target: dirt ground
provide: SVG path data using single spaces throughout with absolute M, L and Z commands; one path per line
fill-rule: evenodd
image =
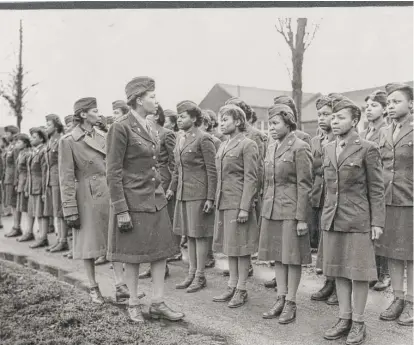
M 110 303 L 100 306 L 90 304 L 86 293 L 56 279 L 51 275 L 0 260 L 0 344 L 5 345 L 54 345 L 109 344 L 184 345 L 188 344 L 197 345 L 222 345 L 227 344 L 225 339 L 217 336 L 205 334 L 197 330 L 188 329 L 185 323 L 175 324 L 171 323 L 149 322 L 143 325 L 131 323 L 126 314 L 125 306 L 116 306 Z

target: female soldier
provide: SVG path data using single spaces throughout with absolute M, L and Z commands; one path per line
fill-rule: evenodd
M 4 210 L 3 206 L 4 202 L 3 181 L 4 176 L 5 158 L 5 151 L 8 145 L 8 141 L 5 137 L 1 137 L 0 140 L 0 229 L 4 228 L 3 227 L 2 221 L 1 219 L 4 214 Z
M 129 112 L 129 108 L 125 101 L 121 100 L 117 100 L 112 103 L 113 115 L 115 118 L 115 119 L 128 113 Z
M 178 242 L 173 234 L 167 208 L 167 201 L 161 185 L 161 178 L 156 166 L 158 157 L 159 145 L 156 135 L 149 124 L 145 119 L 147 115 L 156 113 L 158 105 L 155 95 L 155 83 L 153 79 L 146 77 L 138 77 L 131 80 L 125 87 L 130 112 L 126 115 L 119 117 L 110 128 L 107 139 L 108 160 L 107 165 L 107 179 L 109 187 L 111 204 L 110 211 L 110 232 L 108 250 L 108 257 L 109 261 L 125 262 L 126 279 L 130 295 L 128 312 L 131 319 L 136 322 L 144 322 L 137 293 L 139 269 L 140 263 L 151 263 L 151 271 L 153 287 L 153 292 L 151 304 L 149 311 L 151 318 L 158 319 L 162 318 L 174 321 L 180 320 L 184 317 L 183 313 L 173 311 L 164 302 L 164 277 L 167 258 L 179 253 Z
M 212 135 L 219 139 L 219 140 L 223 142 L 227 140 L 227 137 L 222 133 L 218 131 L 218 128 L 219 124 L 217 116 L 215 112 L 209 109 L 206 110 L 206 111 L 209 115 L 211 119 L 212 123 Z
M 309 145 L 300 139 L 293 133 L 296 129 L 295 119 L 292 110 L 284 104 L 275 104 L 268 110 L 269 122 L 269 132 L 274 140 L 270 143 L 265 161 L 265 180 L 259 248 L 259 260 L 269 261 L 275 260 L 276 281 L 278 288 L 278 297 L 276 302 L 270 310 L 262 315 L 264 319 L 274 318 L 280 315 L 279 324 L 288 324 L 296 319 L 296 295 L 301 277 L 302 265 L 311 263 L 311 258 L 309 238 L 307 223 L 309 196 L 312 186 L 312 159 Z
M 28 160 L 28 176 L 26 184 L 26 192 L 28 195 L 28 217 L 29 215 L 28 229 L 26 233 L 29 238 L 33 232 L 33 228 L 35 217 L 40 227 L 40 235 L 34 244 L 30 245 L 30 248 L 34 249 L 35 248 L 46 247 L 49 245 L 47 236 L 49 228 L 49 218 L 44 215 L 44 198 L 46 191 L 46 176 L 47 172 L 46 153 L 47 134 L 43 129 L 39 128 L 30 129 L 32 152 Z
M 391 305 L 380 315 L 380 319 L 388 321 L 398 319 L 398 324 L 409 326 L 413 324 L 413 201 L 413 117 L 412 113 L 413 105 L 413 88 L 403 84 L 387 84 L 386 88 L 387 94 L 387 108 L 388 116 L 394 121 L 391 125 L 382 129 L 380 140 L 380 148 L 384 171 L 386 214 L 385 234 L 377 244 L 377 255 L 388 258 L 391 278 L 391 283 L 394 293 L 394 299 Z M 407 264 L 407 290 L 404 297 L 404 268 Z
M 94 261 L 97 257 L 105 255 L 107 247 L 109 206 L 109 196 L 105 173 L 105 162 L 106 154 L 104 133 L 94 128 L 99 116 L 95 98 L 90 97 L 80 99 L 74 103 L 74 117 L 79 121 L 79 125 L 74 128 L 71 133 L 64 135 L 59 142 L 58 156 L 59 178 L 61 190 L 63 213 L 67 226 L 73 229 L 73 258 L 83 260 L 90 286 L 89 292 L 92 302 L 102 304 L 104 301 L 95 278 L 95 270 Z
M 321 219 L 321 227 L 323 231 L 323 272 L 328 276 L 336 278 L 336 285 L 340 314 L 339 321 L 324 333 L 324 339 L 333 340 L 347 335 L 346 345 L 362 344 L 366 335 L 366 328 L 364 322 L 364 314 L 368 293 L 368 282 L 377 278 L 373 240 L 378 239 L 381 234 L 385 219 L 384 188 L 381 161 L 378 147 L 374 143 L 361 139 L 355 129 L 361 117 L 360 108 L 348 99 L 334 98 L 333 102 L 332 127 L 336 140 L 325 145 L 323 156 L 324 176 L 326 191 L 323 211 Z
M 69 133 L 76 125 L 73 120 L 73 115 L 68 115 L 64 117 L 65 126 L 64 131 L 65 133 Z
M 24 216 L 27 217 L 28 205 L 28 195 L 25 191 L 25 186 L 26 184 L 28 171 L 27 166 L 27 162 L 30 155 L 30 147 L 31 149 L 30 139 L 28 135 L 20 133 L 16 137 L 16 146 L 19 150 L 19 155 L 17 161 L 16 167 L 17 187 L 17 204 L 16 211 L 26 215 Z M 20 242 L 27 240 L 27 237 L 23 235 L 23 236 L 16 240 Z M 33 235 L 28 239 L 30 240 L 34 239 Z
M 51 252 L 51 253 L 69 250 L 67 237 L 68 233 L 68 228 L 64 221 L 62 209 L 62 202 L 59 181 L 58 158 L 58 152 L 59 142 L 64 132 L 63 126 L 58 116 L 54 114 L 50 114 L 46 116 L 47 132 L 49 139 L 46 149 L 46 164 L 47 162 L 45 205 L 45 216 L 53 215 L 54 222 L 57 226 L 57 232 L 58 238 L 56 243 L 46 250 Z
M 387 115 L 386 111 L 387 103 L 387 95 L 385 91 L 377 90 L 365 98 L 366 106 L 365 111 L 368 122 L 368 128 L 359 134 L 362 139 L 363 139 L 375 142 L 379 145 L 380 133 L 380 129 L 388 125 L 384 119 Z M 386 257 L 376 256 L 376 261 L 378 277 L 378 281 L 370 282 L 370 287 L 374 287 L 374 290 L 381 291 L 386 289 L 391 283 L 388 266 L 388 261 Z
M 243 133 L 246 129 L 246 117 L 242 109 L 234 105 L 226 105 L 220 109 L 219 113 L 221 120 L 221 132 L 230 138 L 220 148 L 216 157 L 216 164 L 218 175 L 218 186 L 216 196 L 216 205 L 217 209 L 215 221 L 214 238 L 214 250 L 224 254 L 228 256 L 230 276 L 227 290 L 221 295 L 214 298 L 215 302 L 229 302 L 228 306 L 233 309 L 244 305 L 247 299 L 246 283 L 248 276 L 251 257 L 257 250 L 259 233 L 256 215 L 254 208 L 254 202 L 257 192 L 258 149 L 256 143 L 252 140 L 247 138 Z
M 177 124 L 177 114 L 176 112 L 172 110 L 166 109 L 164 112 L 165 118 L 164 128 L 174 131 L 172 132 L 178 132 L 179 130 Z
M 178 118 L 177 123 L 179 128 L 183 131 L 178 140 L 175 151 L 175 168 L 170 186 L 167 195 L 167 199 L 171 199 L 176 192 L 177 201 L 175 209 L 174 222 L 174 232 L 178 235 L 187 236 L 188 240 L 189 264 L 189 273 L 185 280 L 176 286 L 177 289 L 186 289 L 190 293 L 199 291 L 206 286 L 206 279 L 204 273 L 209 243 L 209 238 L 213 236 L 214 230 L 214 217 L 213 206 L 217 181 L 217 173 L 215 163 L 215 156 L 216 152 L 213 141 L 210 135 L 198 129 L 202 121 L 201 109 L 192 101 L 182 101 L 177 106 Z

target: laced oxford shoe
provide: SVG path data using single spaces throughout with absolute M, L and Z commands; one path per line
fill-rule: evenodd
M 268 281 L 267 280 L 264 284 L 265 287 L 270 289 L 275 288 L 276 288 L 277 284 L 276 282 L 276 278 L 271 279 L 273 280 Z
M 56 243 L 50 246 L 45 249 L 46 252 L 50 252 L 50 250 L 57 246 L 59 242 Z
M 329 297 L 327 301 L 325 302 L 329 305 L 339 305 L 336 289 L 337 288 L 335 288 L 331 295 Z
M 33 234 L 34 233 L 27 233 L 25 234 L 21 237 L 16 240 L 19 242 L 25 242 L 34 240 L 35 238 Z
M 377 283 L 377 281 L 373 280 L 375 281 L 370 281 L 369 284 L 369 288 L 372 289 Z
M 125 302 L 130 296 L 127 286 L 124 283 L 123 285 L 117 286 L 116 289 L 115 299 L 117 303 Z
M 90 296 L 92 302 L 96 304 L 104 304 L 105 302 L 101 293 L 99 289 L 99 287 L 92 287 L 94 288 L 90 288 L 89 292 L 89 296 Z
M 20 228 L 16 228 L 14 226 L 10 232 L 5 234 L 5 237 L 11 238 L 13 237 L 17 237 L 22 235 L 22 232 Z
M 347 345 L 357 345 L 361 344 L 365 341 L 366 335 L 366 327 L 364 323 L 365 322 L 357 322 L 353 321 L 351 329 L 347 337 L 346 344 Z
M 147 270 L 140 274 L 139 275 L 139 279 L 146 279 L 151 278 L 152 274 L 151 276 L 151 270 L 149 267 Z
M 167 262 L 180 261 L 182 260 L 182 253 L 178 253 L 180 254 L 177 254 L 174 256 L 167 259 Z
M 311 300 L 320 301 L 326 301 L 330 297 L 333 292 L 335 288 L 335 281 L 333 280 L 328 280 L 328 278 L 325 282 L 324 286 L 317 292 L 311 295 Z
M 279 320 L 279 324 L 288 324 L 296 320 L 296 303 L 292 301 L 287 300 L 285 303 L 282 313 L 280 315 Z
M 222 294 L 218 296 L 214 297 L 213 296 L 213 301 L 216 302 L 227 302 L 231 300 L 234 295 L 236 291 L 236 288 L 233 288 L 228 286 L 226 291 Z
M 373 287 L 374 290 L 379 291 L 383 291 L 387 289 L 391 284 L 391 279 L 389 274 L 382 274 L 379 279 Z
M 230 275 L 230 274 L 229 270 L 223 270 L 222 275 L 225 277 L 229 277 Z
M 348 319 L 342 319 L 340 318 L 336 324 L 325 332 L 324 337 L 325 339 L 330 340 L 335 340 L 347 335 L 348 335 L 352 325 L 352 320 Z
M 40 248 L 42 247 L 46 247 L 50 244 L 49 243 L 47 238 L 38 240 L 33 244 L 29 246 L 32 249 Z
M 268 312 L 263 313 L 262 317 L 265 319 L 270 319 L 277 318 L 282 313 L 285 303 L 285 296 L 278 296 L 276 302 Z
M 128 306 L 128 308 L 127 309 L 130 320 L 137 323 L 144 323 L 145 321 L 144 317 L 143 316 L 142 311 L 140 306 Z
M 405 305 L 403 310 L 397 321 L 398 324 L 404 326 L 412 326 L 413 324 L 413 302 L 407 301 L 405 301 Z
M 207 286 L 207 282 L 205 276 L 196 277 L 198 276 L 196 276 L 193 280 L 191 284 L 187 289 L 187 293 L 194 293 L 199 291 Z
M 58 252 L 65 251 L 69 250 L 69 247 L 67 242 L 58 242 L 57 245 L 50 249 L 50 253 L 54 253 Z
M 323 270 L 318 268 L 316 270 L 316 274 L 318 275 L 322 275 L 323 274 Z
M 228 304 L 228 307 L 231 308 L 237 308 L 243 306 L 246 302 L 248 298 L 248 295 L 246 290 L 242 290 L 236 289 L 236 291 L 232 298 Z
M 176 289 L 187 289 L 192 283 L 195 278 L 195 276 L 193 275 L 188 275 L 183 282 L 180 283 L 176 285 Z
M 210 257 L 209 259 L 208 257 L 206 264 L 205 263 L 205 268 L 211 268 L 215 267 L 215 261 L 214 257 Z
M 380 314 L 380 319 L 386 321 L 392 321 L 398 319 L 401 314 L 404 308 L 405 303 L 403 299 L 399 298 L 396 297 L 391 304 L 385 311 Z
M 165 319 L 171 321 L 178 321 L 184 318 L 185 314 L 180 312 L 176 312 L 174 311 L 170 308 L 163 302 L 159 303 L 152 303 L 149 310 L 150 317 L 153 319 Z

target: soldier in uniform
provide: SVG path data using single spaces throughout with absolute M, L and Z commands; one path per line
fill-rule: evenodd
M 161 177 L 157 167 L 157 163 L 159 151 L 159 142 L 149 122 L 145 119 L 147 115 L 156 113 L 158 105 L 155 95 L 155 83 L 153 79 L 146 77 L 138 77 L 131 80 L 125 87 L 130 112 L 118 118 L 110 128 L 107 138 L 107 178 L 110 194 L 110 220 L 108 252 L 107 256 L 110 261 L 125 262 L 126 281 L 130 294 L 128 312 L 131 319 L 136 322 L 144 322 L 137 292 L 139 269 L 141 263 L 151 263 L 151 270 L 153 291 L 149 313 L 151 318 L 158 319 L 162 318 L 174 321 L 182 320 L 184 313 L 175 312 L 164 303 L 164 280 L 166 259 L 179 253 L 179 244 L 173 233 L 167 207 L 167 202 L 161 183 Z
M 177 122 L 178 126 L 184 132 L 178 137 L 175 153 L 175 168 L 170 186 L 167 195 L 167 199 L 171 199 L 176 193 L 176 204 L 174 218 L 174 233 L 181 236 L 187 236 L 188 240 L 189 262 L 189 272 L 184 281 L 176 285 L 176 289 L 186 289 L 190 293 L 196 292 L 206 287 L 207 282 L 204 273 L 210 241 L 214 233 L 214 202 L 217 180 L 217 173 L 215 163 L 216 148 L 210 135 L 199 130 L 202 120 L 202 111 L 193 101 L 182 101 L 177 106 L 178 118 Z
M 102 304 L 104 301 L 96 281 L 94 262 L 96 258 L 105 254 L 107 250 L 109 205 L 109 193 L 106 181 L 105 166 L 106 153 L 105 144 L 105 134 L 94 128 L 99 116 L 96 99 L 90 97 L 80 99 L 74 103 L 74 116 L 79 123 L 72 131 L 61 138 L 59 145 L 58 156 L 59 178 L 64 219 L 68 226 L 73 229 L 73 258 L 83 260 L 89 283 L 89 294 L 93 303 Z
M 259 248 L 259 259 L 266 261 L 274 260 L 278 295 L 276 303 L 268 311 L 263 314 L 263 318 L 268 319 L 279 317 L 279 324 L 287 324 L 293 322 L 296 318 L 296 296 L 302 273 L 302 265 L 311 263 L 311 256 L 307 220 L 308 214 L 309 196 L 312 186 L 312 157 L 309 145 L 295 136 L 296 124 L 294 114 L 286 104 L 275 104 L 268 110 L 269 122 L 269 132 L 273 139 L 269 145 L 265 161 L 265 178 Z
M 326 188 L 325 200 L 321 220 L 321 227 L 323 231 L 323 271 L 327 276 L 335 277 L 339 306 L 339 321 L 324 333 L 324 338 L 328 340 L 335 340 L 347 335 L 346 345 L 352 345 L 361 344 L 366 338 L 366 327 L 364 321 L 364 314 L 369 288 L 369 281 L 377 279 L 377 273 L 375 263 L 374 240 L 378 240 L 381 235 L 385 220 L 384 187 L 380 154 L 377 144 L 361 139 L 355 129 L 361 117 L 361 109 L 349 99 L 335 98 L 333 102 L 332 127 L 336 140 L 325 145 L 323 156 L 324 177 Z
M 380 314 L 380 319 L 387 321 L 397 320 L 398 324 L 405 326 L 413 326 L 413 117 L 412 113 L 413 107 L 413 88 L 403 84 L 389 84 L 385 87 L 387 94 L 387 108 L 388 116 L 393 120 L 392 124 L 387 127 L 382 128 L 379 143 L 384 170 L 386 214 L 386 219 L 384 235 L 377 243 L 376 254 L 388 258 L 388 264 L 390 269 L 391 285 L 393 289 L 394 299 L 390 306 Z M 407 290 L 404 294 L 404 275 L 405 265 L 407 274 Z
M 222 133 L 218 131 L 218 128 L 219 124 L 217 116 L 215 112 L 209 109 L 204 110 L 208 113 L 211 119 L 212 123 L 212 127 L 211 134 L 223 142 L 227 140 L 227 136 Z
M 112 102 L 113 115 L 114 119 L 118 118 L 129 113 L 129 107 L 125 101 L 121 100 L 117 100 L 117 101 Z
M 218 176 L 216 199 L 215 204 L 217 208 L 216 212 L 214 234 L 214 250 L 228 256 L 230 276 L 227 289 L 222 295 L 213 298 L 214 302 L 229 302 L 227 307 L 236 308 L 245 304 L 248 298 L 246 284 L 248 278 L 251 255 L 257 252 L 259 232 L 255 209 L 255 199 L 257 195 L 257 175 L 259 154 L 256 143 L 252 140 L 247 138 L 243 133 L 246 129 L 246 116 L 241 108 L 234 105 L 226 105 L 220 109 L 219 113 L 221 120 L 221 130 L 229 139 L 221 145 L 216 157 L 216 164 Z
M 164 128 L 174 131 L 172 132 L 178 132 L 177 119 L 177 114 L 176 112 L 172 110 L 166 109 L 164 112 L 165 118 Z
M 3 206 L 4 202 L 3 201 L 4 197 L 3 186 L 4 171 L 5 163 L 5 149 L 6 149 L 8 145 L 8 141 L 5 137 L 1 137 L 0 140 L 0 229 L 4 228 L 3 227 L 2 221 L 2 217 L 4 214 L 4 210 Z
M 65 125 L 64 130 L 65 133 L 69 133 L 76 125 L 74 122 L 73 117 L 73 115 L 68 115 L 64 117 L 64 121 Z

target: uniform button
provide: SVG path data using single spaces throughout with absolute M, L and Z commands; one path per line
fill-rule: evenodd
M 156 156 L 153 156 L 153 159 L 156 160 Z
M 390 184 L 393 184 L 393 181 L 390 181 Z
M 337 195 L 340 193 L 336 192 L 336 196 Z
M 93 179 L 96 180 L 96 176 L 93 176 Z
M 152 178 L 152 181 L 155 181 L 155 178 Z
M 153 145 L 153 149 L 155 149 L 155 145 Z
M 92 160 L 88 162 L 91 164 L 94 162 Z
M 152 170 L 155 170 L 157 168 L 153 167 L 152 166 Z
M 391 172 L 394 172 L 394 169 L 391 169 Z

